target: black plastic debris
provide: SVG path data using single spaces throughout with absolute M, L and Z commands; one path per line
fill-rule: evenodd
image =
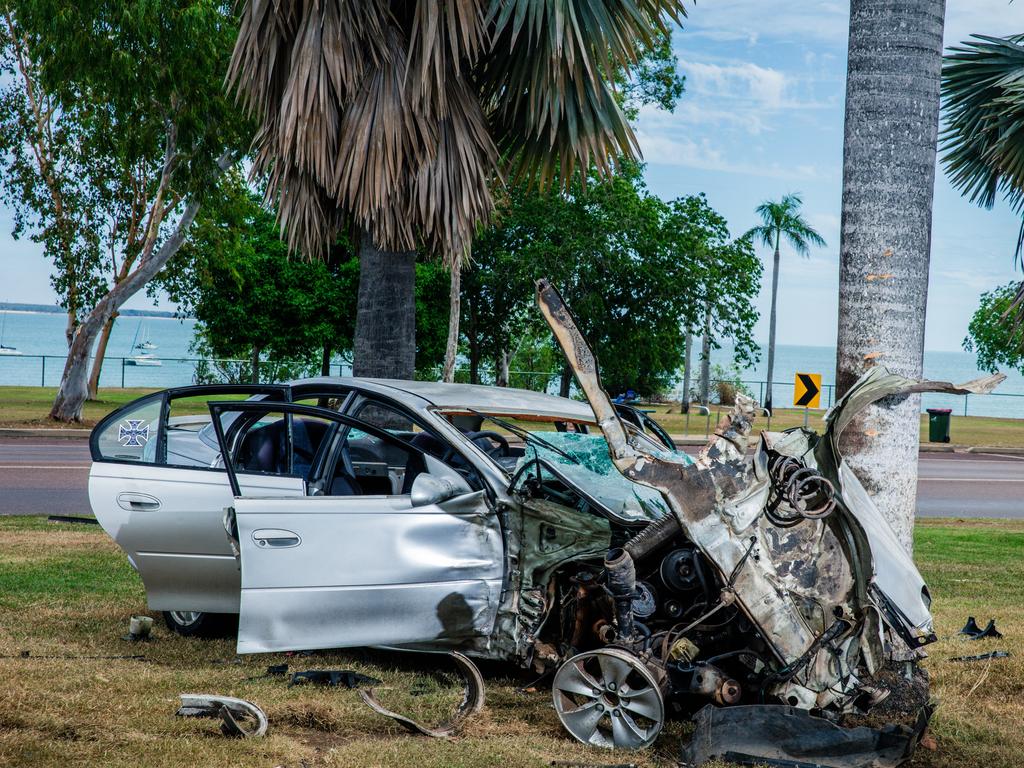
M 1008 658 L 1011 654 L 1007 651 L 994 651 L 982 654 L 956 657 L 951 658 L 950 661 L 957 662 L 975 662 L 991 660 L 1004 658 Z
M 986 639 L 998 639 L 1004 636 L 996 627 L 994 619 L 990 619 L 984 629 L 980 628 L 977 624 L 974 616 L 969 616 L 965 626 L 960 630 L 958 634 L 966 636 L 971 640 Z
M 977 636 L 982 631 L 977 624 L 974 616 L 969 616 L 967 621 L 964 626 L 959 632 L 960 635 L 965 635 L 972 638 Z
M 292 673 L 288 687 L 305 682 L 333 687 L 342 686 L 352 690 L 364 685 L 379 685 L 381 681 L 354 671 L 344 670 L 310 670 Z M 288 665 L 283 665 L 286 671 Z
M 68 515 L 51 515 L 47 517 L 48 522 L 85 524 L 92 525 L 99 525 L 99 521 L 95 517 Z
M 980 639 L 999 639 L 1003 637 L 1003 634 L 996 628 L 994 619 L 990 619 L 990 620 L 984 629 L 977 635 L 971 638 L 975 640 Z
M 879 729 L 867 727 L 844 728 L 826 719 L 812 716 L 808 711 L 781 705 L 753 705 L 722 708 L 707 705 L 694 716 L 696 727 L 690 743 L 682 747 L 682 761 L 685 766 L 699 766 L 716 759 L 736 764 L 794 768 L 894 768 L 909 760 L 920 741 L 933 711 L 931 706 L 923 706 L 913 728 L 892 724 Z

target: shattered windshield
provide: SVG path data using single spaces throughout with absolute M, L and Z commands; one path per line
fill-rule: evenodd
M 565 478 L 594 498 L 623 520 L 629 522 L 654 519 L 669 513 L 663 496 L 652 488 L 634 483 L 623 476 L 614 466 L 603 433 L 592 434 L 575 432 L 542 432 L 542 438 L 551 448 L 532 442 L 516 467 L 517 472 L 526 464 L 538 458 L 557 468 Z M 687 454 L 662 452 L 664 459 L 690 465 L 693 461 Z

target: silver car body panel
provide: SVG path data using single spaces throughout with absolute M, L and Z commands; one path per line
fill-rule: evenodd
M 220 613 L 238 612 L 240 582 L 237 564 L 222 525 L 223 509 L 232 503 L 232 494 L 225 471 L 194 469 L 153 464 L 94 462 L 90 470 L 89 491 L 90 505 L 101 526 L 131 559 L 145 585 L 149 609 L 155 610 L 190 610 Z M 247 494 L 303 497 L 306 486 L 301 478 L 270 475 L 239 475 Z
M 241 610 L 237 650 L 241 653 L 415 643 L 451 644 L 491 634 L 504 578 L 503 542 L 497 518 L 490 510 L 483 491 L 466 493 L 442 503 L 413 507 L 409 496 L 308 497 L 295 499 L 238 498 L 234 502 L 241 562 Z

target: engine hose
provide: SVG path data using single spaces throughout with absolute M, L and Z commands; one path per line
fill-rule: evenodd
M 616 617 L 619 637 L 623 640 L 630 640 L 634 634 L 632 603 L 636 595 L 636 577 L 634 561 L 629 552 L 622 548 L 615 548 L 608 551 L 604 563 L 607 575 L 606 585 L 614 600 L 616 608 Z
M 631 557 L 636 562 L 681 532 L 681 526 L 679 522 L 674 516 L 668 515 L 651 523 L 635 536 L 626 542 L 623 548 Z

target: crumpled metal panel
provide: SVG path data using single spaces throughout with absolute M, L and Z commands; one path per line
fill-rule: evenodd
M 930 619 L 918 586 L 920 577 L 907 554 L 879 545 L 880 561 L 873 558 L 872 541 L 884 542 L 891 530 L 843 472 L 836 440 L 858 410 L 884 396 L 914 391 L 985 392 L 1001 380 L 998 375 L 957 387 L 944 382 L 914 382 L 878 369 L 866 374 L 829 415 L 829 426 L 823 439 L 806 429 L 775 437 L 766 435 L 752 461 L 747 454 L 755 403 L 741 396 L 731 414 L 721 418 L 713 438 L 690 467 L 660 455 L 652 455 L 630 439 L 602 387 L 594 357 L 559 294 L 546 280 L 538 281 L 538 303 L 594 411 L 616 467 L 631 481 L 647 484 L 661 492 L 686 533 L 715 566 L 740 608 L 755 622 L 786 673 L 779 675 L 766 691 L 802 708 L 848 707 L 861 686 L 856 671 L 862 666 L 870 676 L 884 661 L 882 610 L 890 621 L 902 620 L 885 604 L 894 597 L 876 600 L 874 590 L 884 582 L 897 593 L 896 582 L 903 579 L 919 591 L 905 613 L 930 631 Z M 837 490 L 837 508 L 824 520 L 805 520 L 792 529 L 780 530 L 762 514 L 771 493 L 771 482 L 766 470 L 768 449 L 802 459 L 809 467 L 817 467 Z M 907 601 L 906 584 L 895 599 Z M 846 486 L 852 491 L 849 500 L 842 495 Z

